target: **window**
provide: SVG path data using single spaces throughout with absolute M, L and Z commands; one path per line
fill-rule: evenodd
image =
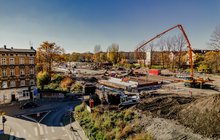
M 7 88 L 8 86 L 7 81 L 2 81 L 2 88 Z
M 7 75 L 7 73 L 6 69 L 2 69 L 2 77 L 6 77 Z
M 30 74 L 34 74 L 34 68 L 30 68 Z
M 29 64 L 34 64 L 34 58 L 30 58 L 29 60 Z
M 20 60 L 19 58 L 20 64 L 24 64 L 24 58 L 20 58 Z
M 6 58 L 2 58 L 2 65 L 6 65 Z
M 14 59 L 15 58 L 10 58 L 10 64 L 15 64 Z
M 23 92 L 23 97 L 28 96 L 29 96 L 29 92 L 25 90 Z
M 20 82 L 20 86 L 25 86 L 25 80 L 21 80 Z
M 30 85 L 35 85 L 35 83 L 34 79 L 31 79 L 30 81 Z
M 15 87 L 15 81 L 13 80 L 14 81 L 10 81 L 10 87 Z
M 26 94 L 24 90 L 23 92 L 23 96 L 24 98 Z
M 25 73 L 24 69 L 20 69 L 20 75 L 25 75 Z
M 14 76 L 15 75 L 15 71 L 16 70 L 12 69 L 10 71 L 10 76 Z

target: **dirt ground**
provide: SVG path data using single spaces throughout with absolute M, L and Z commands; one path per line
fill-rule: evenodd
M 154 80 L 159 82 L 164 81 L 170 84 L 163 85 L 162 88 L 153 91 L 149 91 L 141 92 L 141 102 L 133 107 L 134 112 L 140 114 L 141 118 L 139 118 L 142 127 L 145 132 L 149 132 L 155 139 L 160 140 L 166 140 L 171 139 L 176 140 L 187 140 L 216 139 L 220 139 L 220 114 L 219 116 L 220 108 L 220 91 L 211 89 L 203 89 L 191 88 L 185 87 L 183 82 L 178 82 L 177 83 L 178 79 L 174 77 L 156 76 L 150 76 L 141 78 L 149 80 Z M 220 89 L 220 76 L 208 75 L 202 75 L 214 80 L 211 84 L 219 89 Z M 87 74 L 90 72 L 86 72 Z
M 141 102 L 137 105 L 136 105 L 134 110 L 142 114 L 141 122 L 146 132 L 150 132 L 154 137 L 154 138 L 159 140 L 166 139 L 214 139 L 220 139 L 220 92 L 215 90 L 207 89 L 197 89 L 184 87 L 182 81 L 177 83 L 173 83 L 162 86 L 162 88 L 154 91 L 142 92 L 141 97 Z M 214 84 L 218 86 L 220 79 L 218 76 Z

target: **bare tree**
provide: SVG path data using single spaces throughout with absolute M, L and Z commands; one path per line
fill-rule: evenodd
M 174 61 L 175 57 L 175 54 L 177 46 L 178 40 L 177 36 L 173 36 L 170 41 L 171 47 L 171 52 L 173 53 L 172 62 L 172 69 L 174 69 L 175 65 Z
M 94 49 L 94 53 L 93 58 L 94 62 L 100 62 L 101 57 L 100 56 L 102 49 L 101 51 L 101 46 L 99 45 L 95 45 Z
M 172 39 L 171 38 L 167 38 L 165 41 L 165 47 L 167 51 L 167 55 L 168 57 L 166 61 L 167 65 L 167 67 L 171 68 L 170 67 L 170 54 L 172 47 Z
M 176 48 L 178 52 L 178 68 L 179 70 L 182 65 L 181 59 L 182 57 L 182 52 L 184 48 L 186 45 L 186 41 L 183 35 L 181 34 L 180 33 L 177 37 L 177 39 L 178 39 Z
M 102 51 L 101 46 L 102 45 L 95 45 L 94 50 L 95 55 L 97 53 L 98 53 Z
M 167 66 L 170 67 L 170 63 L 171 65 L 173 70 L 176 64 L 176 57 L 178 60 L 178 68 L 180 68 L 181 64 L 181 57 L 183 48 L 185 44 L 185 40 L 183 35 L 179 34 L 179 35 L 167 38 L 165 41 L 165 48 L 167 51 L 166 55 L 167 53 L 168 55 L 166 57 L 168 56 L 168 60 L 166 60 Z
M 140 47 L 139 56 L 140 63 L 144 62 L 143 63 L 144 67 L 146 63 L 145 61 L 146 59 L 146 47 L 142 47 L 141 49 Z M 142 62 L 142 60 L 143 60 L 143 61 Z
M 220 50 L 220 25 L 216 26 L 216 27 L 211 36 L 209 44 L 211 47 L 217 50 Z
M 150 64 L 149 68 L 151 69 L 152 65 L 153 53 L 154 48 L 154 44 L 152 42 L 150 45 L 149 43 L 150 49 Z
M 158 42 L 159 47 L 161 54 L 162 67 L 163 69 L 165 64 L 164 55 L 165 45 L 165 41 L 162 37 Z

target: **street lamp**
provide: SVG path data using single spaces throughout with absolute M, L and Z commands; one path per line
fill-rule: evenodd
M 2 117 L 2 121 L 3 129 L 3 134 L 4 132 L 4 125 L 7 120 L 4 115 L 5 115 L 5 112 L 3 112 L 1 113 Z

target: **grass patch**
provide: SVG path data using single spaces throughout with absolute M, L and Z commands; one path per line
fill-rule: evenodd
M 76 119 L 80 124 L 84 130 L 89 139 L 94 140 L 108 140 L 117 139 L 115 140 L 127 139 L 130 137 L 135 137 L 136 134 L 140 133 L 140 129 L 138 129 L 140 123 L 136 118 L 137 115 L 134 114 L 131 109 L 127 109 L 120 111 L 102 111 L 102 107 L 101 109 L 97 107 L 93 109 L 93 112 L 91 113 L 88 112 L 85 107 L 85 104 L 81 104 L 75 108 L 75 114 L 74 114 Z

